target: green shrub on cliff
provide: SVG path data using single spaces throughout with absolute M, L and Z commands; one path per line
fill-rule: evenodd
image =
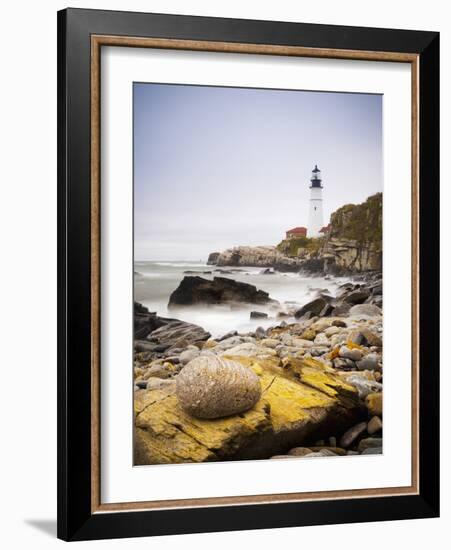
M 340 239 L 348 239 L 353 240 L 370 247 L 375 251 L 380 251 L 382 248 L 382 192 L 369 197 L 364 203 L 356 205 L 350 204 L 344 206 L 340 208 L 331 215 L 331 224 L 330 237 Z
M 277 245 L 277 249 L 283 253 L 289 256 L 294 257 L 298 255 L 300 249 L 304 249 L 311 253 L 317 252 L 321 248 L 324 238 L 310 238 L 302 236 L 300 237 L 292 238 L 283 240 Z

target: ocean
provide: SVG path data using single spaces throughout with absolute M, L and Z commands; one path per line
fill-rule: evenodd
M 259 326 L 266 328 L 280 323 L 282 319 L 276 317 L 280 308 L 251 304 L 239 308 L 229 305 L 217 305 L 197 307 L 190 306 L 168 311 L 167 305 L 170 295 L 178 286 L 185 275 L 196 275 L 210 280 L 215 276 L 225 277 L 254 285 L 259 289 L 266 291 L 272 299 L 279 301 L 282 307 L 292 307 L 294 302 L 300 307 L 315 298 L 319 291 L 327 290 L 332 297 L 336 294 L 338 287 L 349 279 L 344 277 L 334 278 L 307 276 L 305 274 L 276 272 L 272 274 L 263 274 L 264 268 L 258 267 L 223 267 L 209 266 L 200 262 L 178 261 L 136 261 L 134 267 L 134 300 L 143 304 L 151 311 L 163 317 L 171 317 L 199 325 L 211 333 L 213 338 L 221 336 L 234 329 L 241 333 L 255 330 Z M 259 311 L 268 313 L 269 319 L 250 319 L 250 311 Z M 217 269 L 225 271 L 240 270 L 229 274 L 220 273 Z M 210 270 L 211 274 L 201 273 Z M 186 271 L 195 272 L 187 274 Z

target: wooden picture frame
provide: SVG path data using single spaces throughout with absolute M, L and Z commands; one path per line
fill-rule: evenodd
M 439 369 L 438 351 L 439 271 L 439 34 L 431 32 L 380 29 L 92 10 L 69 9 L 58 12 L 58 316 L 58 537 L 67 540 L 78 540 L 248 529 L 415 518 L 436 517 L 439 512 Z M 100 52 L 103 46 L 151 48 L 358 60 L 408 62 L 412 68 L 412 306 L 413 349 L 412 426 L 412 483 L 410 487 L 340 491 L 302 494 L 281 494 L 135 503 L 102 504 L 100 500 L 100 395 L 99 390 L 100 338 Z

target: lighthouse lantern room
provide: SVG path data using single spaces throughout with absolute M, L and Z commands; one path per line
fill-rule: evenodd
M 321 236 L 320 230 L 324 227 L 323 226 L 322 190 L 323 188 L 322 184 L 321 173 L 316 164 L 315 167 L 312 171 L 312 175 L 310 181 L 310 200 L 309 215 L 307 237 L 317 237 Z

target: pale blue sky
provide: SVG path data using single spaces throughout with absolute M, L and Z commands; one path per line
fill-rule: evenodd
M 325 224 L 333 211 L 344 204 L 362 202 L 370 195 L 382 190 L 382 95 L 273 90 L 134 83 L 134 141 L 135 259 L 186 260 L 205 260 L 208 253 L 239 245 L 276 245 L 283 237 L 286 229 L 307 224 L 310 174 L 315 164 L 322 170 Z

